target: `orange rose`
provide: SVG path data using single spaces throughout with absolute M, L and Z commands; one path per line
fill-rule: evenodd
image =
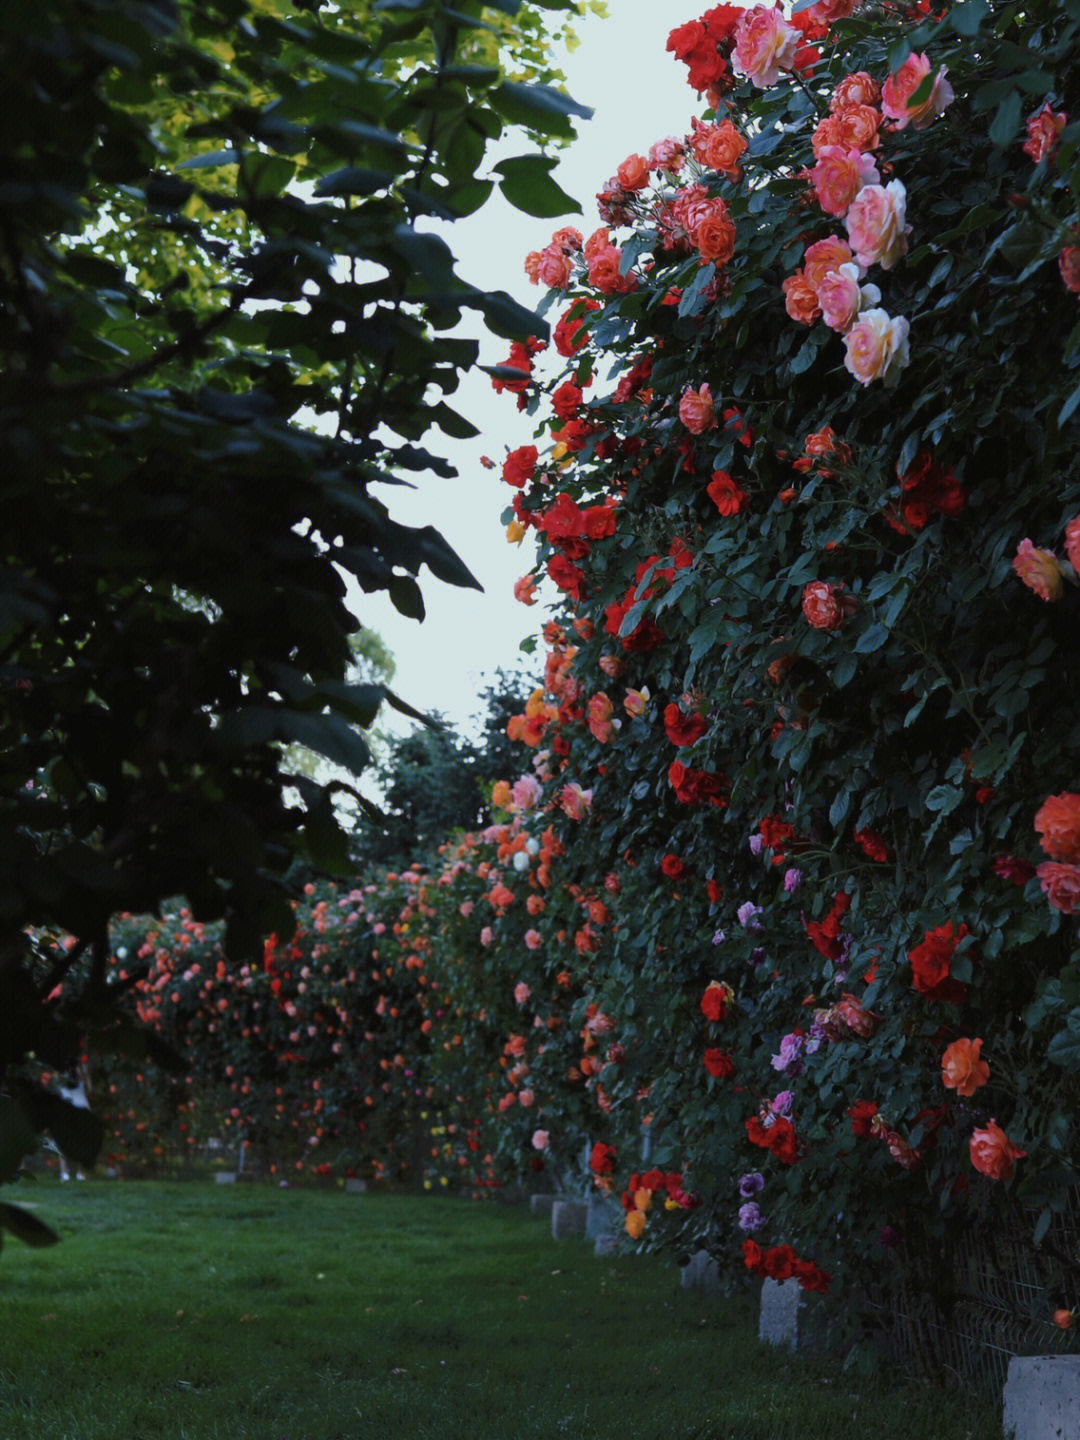
M 1029 538 L 1023 538 L 1011 566 L 1022 582 L 1047 602 L 1060 601 L 1063 593 L 1063 578 L 1061 568 L 1053 552 L 1035 547 Z
M 804 257 L 803 271 L 807 282 L 816 292 L 830 272 L 839 270 L 841 265 L 849 263 L 853 260 L 853 255 L 850 247 L 846 241 L 837 236 L 829 236 L 807 247 Z
M 821 312 L 816 289 L 810 284 L 803 270 L 799 269 L 781 283 L 785 298 L 785 308 L 790 318 L 801 324 L 810 325 L 820 316 Z
M 718 208 L 704 218 L 696 228 L 694 240 L 703 261 L 712 261 L 718 265 L 724 265 L 734 254 L 736 232 L 725 206 L 723 210 Z M 723 201 L 716 201 L 716 207 L 723 205 Z
M 639 1239 L 643 1233 L 647 1223 L 647 1217 L 643 1211 L 635 1209 L 627 1213 L 625 1220 L 625 1231 L 634 1240 Z
M 1034 817 L 1034 827 L 1040 834 L 1042 847 L 1045 853 L 1053 859 L 1068 862 L 1080 862 L 1080 794 L 1065 792 L 1058 795 L 1047 797 Z
M 1025 1158 L 1026 1152 L 1012 1144 L 1003 1130 L 991 1119 L 985 1129 L 974 1129 L 970 1141 L 970 1157 L 974 1168 L 991 1179 L 1008 1181 L 1012 1176 L 1016 1159 Z
M 958 1097 L 971 1098 L 977 1089 L 988 1082 L 990 1071 L 988 1063 L 980 1059 L 980 1052 L 983 1042 L 980 1037 L 973 1040 L 962 1038 L 948 1046 L 942 1057 L 942 1082 L 945 1087 L 956 1090 Z
M 628 157 L 617 169 L 617 176 L 620 186 L 625 190 L 631 192 L 644 188 L 649 183 L 649 163 L 644 157 L 635 153 Z

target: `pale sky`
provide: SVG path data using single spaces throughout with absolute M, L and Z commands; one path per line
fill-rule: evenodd
M 453 441 L 431 430 L 422 442 L 458 466 L 458 479 L 417 476 L 418 490 L 379 487 L 394 519 L 409 525 L 432 524 L 445 536 L 484 587 L 484 594 L 448 586 L 422 571 L 420 581 L 428 612 L 422 624 L 399 616 L 385 596 L 350 592 L 350 606 L 361 622 L 379 631 L 397 659 L 394 689 L 417 708 L 437 709 L 460 725 L 478 709 L 477 693 L 498 667 L 514 668 L 521 640 L 543 626 L 545 602 L 557 593 L 546 579 L 533 608 L 523 606 L 512 597 L 513 582 L 532 568 L 535 552 L 531 537 L 519 547 L 508 544 L 499 516 L 514 494 L 495 471 L 481 467 L 480 455 L 488 455 L 500 465 L 506 449 L 531 442 L 534 421 L 517 411 L 515 396 L 494 394 L 489 377 L 477 371 L 466 377 L 448 403 L 480 428 L 481 435 L 472 441 Z M 669 30 L 701 13 L 692 1 L 672 6 L 661 0 L 609 0 L 609 19 L 590 16 L 578 23 L 579 49 L 555 60 L 567 77 L 567 90 L 575 100 L 594 109 L 593 120 L 575 120 L 579 138 L 563 153 L 552 178 L 582 205 L 584 215 L 539 220 L 512 209 L 497 190 L 477 214 L 443 229 L 463 279 L 491 290 L 502 289 L 532 309 L 546 292 L 529 284 L 522 267 L 526 253 L 543 247 L 562 224 L 574 223 L 586 236 L 599 225 L 594 196 L 625 158 L 669 134 L 683 136 L 702 104 L 686 81 L 686 67 L 664 50 Z M 496 364 L 507 358 L 509 343 L 484 331 L 479 313 L 466 310 L 460 332 L 481 339 L 481 364 Z M 488 151 L 486 164 L 534 149 L 520 134 Z M 385 710 L 380 722 L 395 730 L 412 726 Z M 546 318 L 556 320 L 562 308 L 555 306 Z

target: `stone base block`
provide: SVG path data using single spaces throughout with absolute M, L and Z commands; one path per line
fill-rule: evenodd
M 764 1279 L 762 1288 L 759 1328 L 759 1339 L 774 1345 L 784 1345 L 793 1350 L 799 1348 L 800 1326 L 803 1309 L 804 1293 L 797 1281 L 793 1279 L 781 1283 L 771 1279 Z
M 587 1204 L 562 1200 L 558 1200 L 553 1204 L 551 1212 L 552 1236 L 554 1240 L 559 1241 L 567 1239 L 585 1237 L 588 1209 Z
M 367 1183 L 365 1180 L 356 1178 L 347 1178 L 345 1182 L 345 1189 L 347 1193 L 362 1194 L 367 1192 Z
M 1058 1356 L 1014 1357 L 1010 1360 L 1003 1395 L 1003 1431 L 1014 1440 L 1080 1440 L 1080 1356 Z
M 530 1210 L 533 1215 L 542 1217 L 550 1216 L 553 1206 L 560 1198 L 558 1194 L 552 1193 L 539 1193 L 530 1196 Z
M 707 1293 L 720 1293 L 720 1271 L 718 1262 L 705 1250 L 699 1250 L 692 1255 L 688 1263 L 682 1268 L 681 1283 L 682 1287 Z
M 587 1206 L 586 1237 L 595 1240 L 602 1236 L 622 1229 L 624 1224 L 624 1210 L 619 1202 L 608 1197 L 596 1196 L 589 1199 Z
M 231 1184 L 235 1184 L 237 1180 L 237 1173 L 230 1171 L 218 1171 L 215 1176 L 215 1183 L 219 1185 Z

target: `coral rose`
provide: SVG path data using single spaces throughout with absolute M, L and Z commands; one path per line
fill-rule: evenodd
M 649 175 L 650 169 L 648 160 L 636 153 L 628 157 L 618 168 L 616 173 L 618 181 L 623 190 L 631 192 L 644 188 L 649 182 Z
M 856 608 L 855 597 L 842 595 L 843 586 L 820 581 L 809 582 L 804 589 L 801 603 L 804 616 L 813 628 L 832 631 L 839 629 Z
M 858 283 L 859 271 L 857 264 L 849 263 L 829 272 L 818 287 L 817 296 L 823 321 L 830 328 L 842 335 L 846 333 L 855 322 L 863 305 L 872 306 L 880 299 L 880 292 L 876 286 L 868 285 L 861 288 Z
M 1024 538 L 1020 543 L 1012 565 L 1013 570 L 1025 585 L 1047 602 L 1060 601 L 1063 593 L 1063 577 L 1059 563 L 1053 552 L 1035 547 L 1029 538 Z
M 798 323 L 810 325 L 822 314 L 816 290 L 808 281 L 803 270 L 799 269 L 781 283 L 785 298 L 785 306 L 788 316 Z
M 564 290 L 568 288 L 573 269 L 571 259 L 560 247 L 549 245 L 541 254 L 535 268 L 539 281 L 549 288 Z
M 969 1145 L 970 1157 L 974 1168 L 991 1179 L 1006 1181 L 1012 1177 L 1016 1160 L 1025 1157 L 1027 1152 L 1012 1144 L 1003 1130 L 991 1119 L 985 1128 L 973 1130 Z
M 801 33 L 785 21 L 781 10 L 758 5 L 743 13 L 735 27 L 734 68 L 736 73 L 744 75 L 758 88 L 765 88 L 776 83 L 782 71 L 789 71 L 793 68 L 795 53 L 802 41 Z
M 588 262 L 588 277 L 591 284 L 603 294 L 626 293 L 636 288 L 636 281 L 632 275 L 622 275 L 620 271 L 621 251 L 613 246 L 607 246 L 596 253 Z
M 906 191 L 902 181 L 894 180 L 886 186 L 867 184 L 858 192 L 847 211 L 845 222 L 851 247 L 859 264 L 865 267 L 878 262 L 884 270 L 891 269 L 907 251 Z
M 718 198 L 713 203 L 711 210 L 696 226 L 693 239 L 703 261 L 722 265 L 732 258 L 735 249 L 736 229 L 730 218 L 726 204 Z
M 1074 914 L 1080 907 L 1080 866 L 1054 862 L 1041 863 L 1036 870 L 1041 886 L 1051 906 L 1066 914 Z
M 1066 245 L 1059 253 L 1059 269 L 1063 282 L 1068 290 L 1073 293 L 1080 294 L 1080 246 L 1074 245 Z
M 935 77 L 928 96 L 917 105 L 911 105 L 911 98 L 930 74 L 930 61 L 928 55 L 912 53 L 894 77 L 890 75 L 882 87 L 881 107 L 883 114 L 896 122 L 896 129 L 903 130 L 910 122 L 917 131 L 928 126 L 955 98 L 953 90 L 945 78 L 947 67 L 942 66 Z
M 954 1089 L 959 1097 L 971 1098 L 979 1088 L 989 1081 L 990 1069 L 988 1063 L 980 1059 L 980 1052 L 983 1042 L 981 1038 L 972 1039 L 962 1038 L 949 1045 L 944 1052 L 942 1059 L 942 1083 L 947 1088 Z
M 1037 164 L 1045 158 L 1053 158 L 1060 142 L 1060 135 L 1069 118 L 1065 112 L 1055 113 L 1047 101 L 1039 111 L 1026 120 L 1027 139 L 1021 149 Z
M 860 71 L 846 76 L 838 85 L 829 102 L 830 113 L 836 113 L 854 105 L 860 105 L 871 107 L 878 105 L 881 98 L 881 89 L 879 84 L 868 72 Z
M 535 604 L 536 577 L 532 574 L 527 574 L 516 581 L 513 588 L 513 593 L 516 600 L 528 606 Z
M 679 418 L 687 429 L 696 436 L 717 425 L 709 384 L 702 384 L 697 392 L 688 384 L 679 403 Z
M 1080 794 L 1064 792 L 1046 798 L 1034 817 L 1034 827 L 1041 837 L 1040 842 L 1045 853 L 1053 859 L 1067 862 L 1080 863 Z
M 818 202 L 825 213 L 838 217 L 843 217 L 863 186 L 880 184 L 880 175 L 872 157 L 853 148 L 847 149 L 834 145 L 824 145 L 819 152 L 816 165 L 809 173 Z
M 838 236 L 829 236 L 808 246 L 804 256 L 803 269 L 807 282 L 817 291 L 829 273 L 852 261 L 853 255 L 850 246 Z
M 909 363 L 909 322 L 903 317 L 892 318 L 882 309 L 874 308 L 864 312 L 843 338 L 846 347 L 845 368 L 864 386 L 879 378 L 889 388 L 897 382 L 900 370 Z
M 715 505 L 720 514 L 727 516 L 738 515 L 746 509 L 749 503 L 749 497 L 726 471 L 714 471 L 706 492 Z

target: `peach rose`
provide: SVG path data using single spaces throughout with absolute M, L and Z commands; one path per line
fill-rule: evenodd
M 861 71 L 848 75 L 839 83 L 830 100 L 830 112 L 834 114 L 853 105 L 872 107 L 879 105 L 881 97 L 881 89 L 879 83 L 867 72 Z
M 624 190 L 631 192 L 644 188 L 649 182 L 650 163 L 643 157 L 636 153 L 629 156 L 617 169 L 617 176 L 619 183 Z
M 663 170 L 671 174 L 678 173 L 684 166 L 686 157 L 682 141 L 670 136 L 656 142 L 650 147 L 648 158 L 651 168 Z
M 838 145 L 844 148 L 855 148 L 862 152 L 870 151 L 878 148 L 880 144 L 879 132 L 881 113 L 871 105 L 856 104 L 847 106 L 824 118 L 819 122 L 811 138 L 812 147 L 816 156 L 825 145 Z
M 803 41 L 800 32 L 785 21 L 781 9 L 757 5 L 740 16 L 735 28 L 735 45 L 733 55 L 733 67 L 736 73 L 746 76 L 756 88 L 765 88 L 776 83 L 782 71 L 789 71 L 793 68 L 795 53 Z
M 529 928 L 524 934 L 524 942 L 526 946 L 530 951 L 534 951 L 542 947 L 542 935 L 534 928 Z M 529 896 L 530 900 L 537 897 Z
M 883 84 L 881 106 L 883 114 L 896 122 L 896 129 L 903 130 L 910 122 L 917 131 L 927 127 L 954 99 L 954 92 L 946 80 L 947 67 L 942 65 L 935 77 L 929 95 L 919 105 L 911 106 L 911 98 L 930 73 L 931 66 L 928 55 L 912 53 L 895 76 L 891 75 Z
M 1063 577 L 1059 563 L 1053 552 L 1035 547 L 1028 537 L 1021 541 L 1012 564 L 1013 570 L 1022 581 L 1045 601 L 1054 603 L 1063 597 Z
M 588 240 L 584 242 L 583 252 L 586 260 L 590 260 L 601 251 L 610 247 L 611 243 L 609 231 L 606 227 L 600 227 L 591 234 Z
M 1080 795 L 1068 791 L 1061 794 L 1047 797 L 1034 817 L 1034 827 L 1041 837 L 1040 842 L 1045 853 L 1053 859 L 1080 864 Z
M 500 780 L 494 783 L 492 794 L 492 804 L 498 808 L 507 808 L 511 801 L 511 788 L 509 782 L 505 780 Z
M 623 702 L 626 713 L 632 718 L 638 718 L 646 712 L 651 694 L 646 686 L 639 690 L 628 688 Z
M 1007 1181 L 1012 1177 L 1015 1160 L 1025 1157 L 1026 1152 L 1011 1143 L 1003 1130 L 991 1119 L 985 1129 L 974 1129 L 970 1141 L 970 1158 L 975 1169 L 992 1179 Z
M 818 152 L 818 162 L 809 173 L 818 202 L 825 213 L 839 217 L 844 216 L 861 189 L 867 185 L 879 185 L 881 178 L 873 158 L 855 149 L 843 149 L 839 146 L 826 145 Z
M 518 982 L 514 988 L 514 999 L 517 1004 L 523 1005 L 527 1002 L 531 995 L 531 988 L 526 982 Z
M 947 1046 L 942 1058 L 942 1082 L 945 1087 L 956 1090 L 958 1097 L 971 1098 L 979 1088 L 988 1082 L 990 1071 L 988 1063 L 980 1059 L 980 1052 L 983 1042 L 980 1037 L 973 1040 L 962 1038 Z
M 808 246 L 804 256 L 803 271 L 808 282 L 816 291 L 830 271 L 837 270 L 843 265 L 852 261 L 853 257 L 850 246 L 838 236 L 829 236 Z
M 687 429 L 696 436 L 717 425 L 709 384 L 702 384 L 697 392 L 688 384 L 679 403 L 679 418 Z
M 909 322 L 903 317 L 890 318 L 883 309 L 875 308 L 863 312 L 858 320 L 843 338 L 846 348 L 845 367 L 861 384 L 866 385 L 879 378 L 889 388 L 897 382 L 900 370 L 908 364 L 910 359 L 908 338 Z
M 800 269 L 781 283 L 785 298 L 785 306 L 788 316 L 799 324 L 811 325 L 822 313 L 816 290 L 807 281 L 804 271 Z
M 747 141 L 730 119 L 725 118 L 719 126 L 697 123 L 691 141 L 695 157 L 704 166 L 727 175 L 736 180 L 741 177 L 740 158 L 747 148 Z
M 1080 906 L 1080 866 L 1069 864 L 1062 864 L 1050 861 L 1040 864 L 1035 871 L 1051 906 L 1066 914 L 1073 914 Z
M 864 267 L 876 262 L 888 271 L 907 252 L 906 205 L 906 191 L 902 181 L 894 180 L 884 187 L 879 184 L 867 184 L 858 193 L 848 209 L 845 220 L 849 240 L 856 259 Z
M 624 668 L 624 663 L 620 657 L 612 654 L 605 654 L 600 657 L 598 664 L 600 669 L 611 678 L 617 678 L 622 672 Z
M 1065 528 L 1065 547 L 1067 556 L 1076 574 L 1080 579 L 1080 514 L 1068 522 Z
M 524 263 L 524 271 L 532 284 L 539 284 L 539 268 L 541 261 L 541 254 L 538 250 L 527 253 Z
M 588 261 L 588 282 L 603 294 L 624 293 L 634 288 L 636 283 L 631 276 L 623 276 L 620 272 L 621 250 L 613 246 L 608 246 L 594 254 Z
M 538 1151 L 544 1151 L 549 1147 L 550 1139 L 549 1131 L 538 1129 L 532 1133 L 531 1142 L 533 1148 Z

